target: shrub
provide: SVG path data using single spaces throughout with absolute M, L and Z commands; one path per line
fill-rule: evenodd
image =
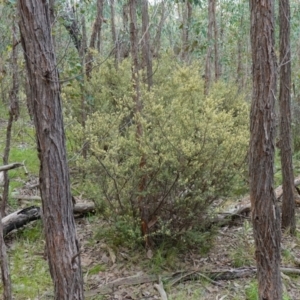
M 215 84 L 210 95 L 206 97 L 203 92 L 203 83 L 197 69 L 190 67 L 181 67 L 175 65 L 167 80 L 159 80 L 161 73 L 157 72 L 155 80 L 157 83 L 150 93 L 142 88 L 143 114 L 133 114 L 133 109 L 131 83 L 126 81 L 129 87 L 115 86 L 114 94 L 120 97 L 116 100 L 115 96 L 107 93 L 102 105 L 98 104 L 98 110 L 89 115 L 84 129 L 78 124 L 71 126 L 71 132 L 75 132 L 79 142 L 83 138 L 89 143 L 88 159 L 81 158 L 76 161 L 76 166 L 86 174 L 86 180 L 93 183 L 95 190 L 94 196 L 103 209 L 105 217 L 112 218 L 119 216 L 130 218 L 132 226 L 139 226 L 139 199 L 142 199 L 142 204 L 145 209 L 147 221 L 152 225 L 150 232 L 154 240 L 159 241 L 162 236 L 176 239 L 190 228 L 200 228 L 203 224 L 206 210 L 216 198 L 230 194 L 236 175 L 243 170 L 248 144 L 248 105 L 234 87 L 224 83 Z M 136 136 L 137 124 L 141 124 L 143 129 L 142 137 L 138 140 Z M 145 165 L 141 165 L 141 158 L 145 158 Z M 91 93 L 98 94 L 96 92 L 89 87 Z M 145 181 L 141 190 L 141 179 Z

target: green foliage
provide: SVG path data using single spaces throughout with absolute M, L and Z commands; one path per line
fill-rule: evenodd
M 241 267 L 250 266 L 254 264 L 254 250 L 255 252 L 253 240 L 251 241 L 253 233 L 252 232 L 252 225 L 248 221 L 244 221 L 242 229 L 241 227 L 238 233 L 237 232 L 238 238 L 238 242 L 234 247 L 234 248 L 230 254 L 230 257 L 232 261 L 232 265 L 237 268 Z
M 44 243 L 42 239 L 42 233 L 40 221 L 37 226 L 30 227 L 23 230 L 19 230 L 15 239 L 9 250 L 10 264 L 10 268 L 12 283 L 12 288 L 14 296 L 18 299 L 33 299 L 41 295 L 51 286 L 52 282 L 50 276 L 47 260 L 43 259 Z
M 246 300 L 259 300 L 258 293 L 258 286 L 256 280 L 255 282 L 251 282 L 250 285 L 247 286 L 245 290 L 246 296 Z M 291 299 L 287 293 L 284 293 L 283 296 L 283 300 L 291 300 Z
M 95 238 L 98 240 L 104 240 L 109 245 L 114 248 L 118 247 L 122 245 L 129 249 L 135 249 L 138 245 L 142 245 L 142 240 L 140 232 L 137 226 L 135 226 L 131 217 L 125 215 L 121 216 L 115 216 L 112 221 L 108 227 L 100 228 L 97 232 Z
M 37 242 L 41 240 L 43 236 L 42 229 L 42 225 L 41 221 L 37 221 L 35 225 L 31 227 L 27 227 L 23 229 L 18 230 L 17 235 L 17 237 L 29 243 L 33 243 Z
M 246 296 L 246 300 L 256 300 L 260 299 L 258 297 L 258 289 L 257 284 L 256 282 L 252 282 L 249 286 L 247 286 L 245 290 Z
M 203 82 L 196 67 L 186 67 L 167 60 L 166 66 L 157 70 L 154 80 L 156 84 L 150 93 L 142 85 L 141 94 L 143 105 L 142 114 L 134 113 L 134 104 L 132 100 L 132 87 L 128 62 L 123 63 L 117 73 L 109 63 L 94 75 L 95 80 L 85 86 L 89 96 L 94 99 L 92 109 L 83 128 L 73 115 L 67 115 L 70 124 L 68 137 L 76 131 L 75 144 L 80 149 L 83 143 L 88 143 L 88 159 L 80 158 L 74 162 L 76 167 L 85 177 L 85 181 L 92 185 L 92 197 L 99 204 L 106 218 L 112 218 L 117 229 L 120 215 L 126 218 L 126 226 L 120 226 L 117 231 L 124 235 L 123 228 L 131 228 L 131 234 L 139 231 L 139 198 L 148 212 L 148 221 L 154 223 L 150 233 L 153 240 L 161 240 L 162 236 L 176 240 L 177 236 L 191 228 L 200 229 L 203 225 L 202 216 L 212 201 L 221 196 L 230 195 L 236 175 L 243 171 L 248 143 L 248 107 L 242 95 L 232 86 L 220 82 L 213 87 L 210 95 L 206 97 L 203 92 Z M 66 100 L 73 97 L 77 87 L 64 90 Z M 137 140 L 137 126 L 142 126 L 143 135 Z M 145 184 L 141 190 L 141 179 Z
M 101 265 L 99 264 L 92 267 L 92 268 L 88 270 L 88 274 L 90 275 L 94 275 L 99 273 L 100 272 L 106 271 L 104 270 L 106 269 L 104 265 Z

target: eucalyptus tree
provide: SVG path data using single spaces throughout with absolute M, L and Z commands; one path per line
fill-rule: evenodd
M 295 233 L 296 227 L 295 215 L 294 186 L 294 179 L 292 157 L 291 125 L 291 60 L 290 37 L 290 5 L 289 0 L 280 0 L 279 3 L 280 45 L 280 56 L 279 63 L 280 85 L 279 99 L 280 109 L 280 140 L 279 144 L 281 159 L 282 181 L 283 190 L 282 213 L 282 228 L 289 228 L 291 233 Z
M 279 210 L 276 203 L 276 199 L 273 186 L 274 180 L 274 159 L 275 149 L 274 145 L 275 131 L 275 107 L 276 85 L 276 67 L 274 25 L 274 0 L 250 0 L 251 27 L 252 65 L 253 84 L 250 129 L 250 149 L 249 153 L 250 193 L 254 239 L 255 241 L 259 300 L 277 300 L 282 299 L 282 290 L 280 266 L 280 247 L 281 239 L 280 216 Z
M 51 276 L 54 284 L 54 298 L 58 300 L 71 299 L 78 300 L 83 299 L 83 283 L 81 270 L 79 245 L 76 235 L 75 223 L 73 213 L 72 199 L 70 191 L 70 182 L 66 154 L 65 138 L 62 113 L 59 77 L 51 32 L 50 15 L 48 1 L 32 0 L 18 0 L 18 8 L 20 20 L 19 26 L 21 33 L 21 38 L 31 91 L 31 103 L 36 131 L 37 145 L 40 163 L 40 188 L 42 200 L 42 216 L 45 234 L 47 252 Z
M 212 73 L 212 60 L 214 57 L 215 75 L 215 80 L 217 80 L 219 76 L 218 57 L 217 37 L 216 16 L 216 0 L 208 0 L 208 17 L 207 40 L 207 45 L 208 43 L 207 50 L 205 68 L 205 94 L 208 94 L 210 85 L 211 85 Z M 214 56 L 213 53 L 213 49 L 212 44 L 214 40 Z
M 96 11 L 97 11 L 95 20 L 93 26 L 89 44 L 89 47 L 86 61 L 86 74 L 87 78 L 90 78 L 93 65 L 93 52 L 96 48 L 100 53 L 101 33 L 102 26 L 103 20 L 103 10 L 104 0 L 97 0 L 97 7 Z M 96 46 L 96 41 L 97 43 L 97 49 Z

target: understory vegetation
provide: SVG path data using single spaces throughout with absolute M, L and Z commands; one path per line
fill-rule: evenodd
M 64 123 L 55 133 L 65 133 L 72 199 L 77 204 L 91 204 L 92 210 L 75 218 L 79 252 L 74 258 L 82 263 L 85 298 L 93 300 L 142 299 L 163 299 L 155 284 L 160 283 L 170 300 L 195 299 L 216 300 L 258 300 L 258 284 L 253 275 L 230 277 L 232 271 L 254 270 L 256 263 L 256 247 L 250 215 L 249 178 L 249 143 L 252 93 L 252 52 L 250 32 L 251 26 L 249 1 L 187 1 L 113 1 L 96 0 L 74 1 L 43 1 L 44 8 L 49 5 L 49 39 L 55 55 L 45 47 L 53 60 L 53 73 L 60 75 L 53 82 L 59 81 L 57 90 L 58 110 L 62 111 Z M 0 0 L 0 126 L 0 152 L 4 155 L 9 120 L 13 120 L 8 163 L 20 162 L 25 165 L 8 171 L 9 195 L 6 214 L 32 206 L 41 206 L 39 179 L 40 163 L 32 108 L 37 102 L 26 68 L 26 54 L 17 24 L 20 18 L 18 5 L 23 1 Z M 5 236 L 11 274 L 13 294 L 16 300 L 53 299 L 53 284 L 48 263 L 44 226 L 41 220 L 35 220 Z M 294 176 L 298 181 L 300 172 L 300 53 L 299 48 L 300 8 L 299 1 L 291 0 L 291 40 L 290 51 L 292 55 L 291 120 Z M 281 268 L 300 268 L 300 236 L 298 228 L 293 237 L 287 232 L 282 232 L 281 255 Z M 268 166 L 274 166 L 274 189 L 283 183 L 280 153 L 280 105 L 276 102 L 276 138 L 275 157 Z M 282 270 L 283 300 L 297 300 L 300 287 L 299 273 L 285 274 Z M 140 279 L 149 276 L 156 279 L 133 284 L 107 287 L 108 282 L 135 277 Z M 275 32 L 276 38 L 275 53 L 279 55 L 279 16 L 276 16 Z M 12 115 L 14 98 L 18 103 L 20 112 Z M 217 278 L 223 271 L 229 274 L 225 279 Z M 48 74 L 41 73 L 39 78 L 47 79 Z M 277 59 L 278 74 L 282 63 Z M 64 183 L 60 189 L 69 192 Z M 72 221 L 71 206 L 67 205 Z M 283 199 L 277 198 L 280 208 Z M 279 74 L 277 79 L 278 93 L 280 78 Z M 0 196 L 5 189 L 0 185 Z M 267 105 L 257 111 L 268 109 Z
M 94 73 L 92 80 L 86 84 L 84 93 L 91 102 L 87 104 L 89 113 L 83 126 L 81 119 L 81 101 L 82 91 L 76 80 L 63 87 L 63 96 L 69 160 L 73 194 L 82 198 L 94 201 L 97 208 L 97 214 L 86 219 L 85 224 L 94 228 L 85 244 L 94 250 L 98 240 L 105 244 L 103 252 L 114 253 L 121 262 L 129 254 L 132 265 L 137 261 L 141 268 L 158 274 L 164 270 L 174 270 L 184 268 L 179 259 L 193 248 L 200 257 L 206 257 L 216 245 L 215 236 L 218 232 L 217 228 L 206 228 L 206 222 L 214 213 L 214 201 L 236 199 L 247 192 L 247 150 L 249 134 L 248 124 L 249 106 L 245 94 L 240 93 L 234 84 L 219 82 L 213 86 L 209 96 L 204 96 L 202 78 L 197 68 L 187 67 L 165 56 L 163 69 L 159 67 L 153 79 L 158 83 L 150 93 L 144 86 L 141 91 L 144 104 L 142 115 L 135 114 L 132 99 L 132 84 L 130 78 L 130 63 L 125 60 L 120 66 L 118 72 L 111 68 L 110 60 Z M 47 262 L 44 258 L 44 245 L 41 221 L 13 234 L 9 237 L 9 250 L 14 291 L 20 300 L 42 296 L 51 284 Z M 29 182 L 37 182 L 39 163 L 36 152 L 34 131 L 25 109 L 18 121 L 14 122 L 10 160 L 24 162 L 27 170 L 20 168 L 10 172 L 10 195 L 17 193 Z M 150 233 L 155 246 L 151 255 L 142 264 L 143 248 L 138 216 L 139 178 L 146 176 L 146 186 L 142 196 L 155 222 Z M 228 252 L 231 264 L 235 268 L 253 265 L 254 245 L 250 239 L 252 228 L 247 221 L 236 235 L 235 244 Z M 111 262 L 98 262 L 90 256 L 91 263 L 83 268 L 86 280 L 111 269 Z M 251 283 L 245 290 L 245 299 L 256 299 L 258 285 Z M 32 203 L 18 201 L 12 196 L 9 204 L 12 210 Z M 136 138 L 137 121 L 143 125 L 144 134 L 140 142 Z M 177 291 L 171 299 L 181 299 L 185 294 L 184 289 Z M 140 169 L 140 160 L 143 155 L 146 159 L 146 165 Z M 2 105 L 1 118 L 5 120 L 6 108 Z M 206 295 L 201 287 L 194 295 Z M 276 172 L 279 183 L 281 172 Z M 81 155 L 85 148 L 85 158 Z M 120 258 L 120 252 L 126 256 Z
M 95 70 L 91 81 L 86 84 L 84 93 L 91 102 L 87 104 L 89 112 L 83 126 L 81 118 L 81 102 L 82 90 L 76 80 L 63 87 L 63 95 L 69 165 L 71 173 L 72 193 L 80 198 L 95 201 L 97 213 L 86 218 L 79 230 L 82 243 L 87 250 L 87 257 L 83 255 L 83 270 L 87 290 L 92 289 L 94 280 L 112 269 L 115 261 L 135 270 L 133 266 L 139 265 L 139 269 L 156 274 L 185 268 L 191 264 L 180 261 L 192 250 L 200 260 L 211 256 L 215 248 L 224 247 L 230 266 L 240 268 L 254 265 L 254 246 L 252 238 L 252 226 L 248 221 L 232 235 L 232 244 L 226 241 L 219 243 L 216 237 L 220 233 L 218 228 L 206 227 L 208 219 L 221 209 L 215 206 L 215 201 L 232 203 L 247 192 L 247 151 L 249 135 L 249 105 L 246 94 L 240 93 L 233 83 L 217 82 L 208 97 L 203 95 L 203 81 L 197 68 L 184 66 L 166 55 L 163 68 L 158 68 L 154 78 L 157 84 L 150 93 L 143 85 L 141 92 L 144 104 L 143 114 L 135 114 L 132 98 L 132 87 L 129 62 L 125 59 L 117 71 L 111 68 L 111 61 L 107 61 L 99 70 Z M 44 251 L 45 246 L 41 223 L 40 221 L 10 235 L 8 240 L 13 289 L 19 300 L 51 295 L 49 270 Z M 11 211 L 35 203 L 15 199 L 14 195 L 26 189 L 26 184 L 37 182 L 39 163 L 36 151 L 34 130 L 27 112 L 23 110 L 19 119 L 13 126 L 10 160 L 24 162 L 26 167 L 10 171 L 10 197 L 9 202 Z M 150 234 L 155 246 L 145 260 L 139 221 L 139 180 L 142 176 L 146 178 L 146 187 L 142 195 L 154 222 Z M 198 286 L 193 283 L 194 299 L 205 299 L 211 283 L 204 281 Z M 187 284 L 169 293 L 172 300 L 186 297 L 191 286 Z M 257 299 L 257 284 L 251 281 L 244 290 L 245 299 Z M 288 263 L 293 261 L 293 251 L 285 250 L 282 259 Z M 144 132 L 141 140 L 136 139 L 137 122 L 142 124 Z M 276 176 L 278 184 L 282 181 L 278 156 L 276 162 L 277 169 Z M 6 106 L 1 107 L 1 121 L 6 120 Z M 146 164 L 140 169 L 141 156 L 146 158 Z M 107 255 L 97 260 L 99 250 Z M 241 299 L 241 290 L 233 299 Z M 92 228 L 86 236 L 85 227 Z M 101 296 L 91 299 L 106 299 Z M 297 161 L 294 168 L 299 169 Z M 291 299 L 286 294 L 284 299 Z
M 220 197 L 225 197 L 245 191 L 246 160 L 249 134 L 248 126 L 249 106 L 242 94 L 233 85 L 220 82 L 214 85 L 209 96 L 204 96 L 203 89 L 204 84 L 197 67 L 189 67 L 172 62 L 171 58 L 165 57 L 165 65 L 159 67 L 153 78 L 157 83 L 150 93 L 144 86 L 141 92 L 144 104 L 142 114 L 135 114 L 132 99 L 132 87 L 129 64 L 126 59 L 117 70 L 110 68 L 110 61 L 98 71 L 93 73 L 92 80 L 85 85 L 86 98 L 94 100 L 88 107 L 89 113 L 83 127 L 80 121 L 81 91 L 75 81 L 63 89 L 64 100 L 69 108 L 71 101 L 74 112 L 67 111 L 67 133 L 72 142 L 71 153 L 78 153 L 85 148 L 86 155 L 69 161 L 76 181 L 81 183 L 77 189 L 85 192 L 87 197 L 95 201 L 101 212 L 116 228 L 117 236 L 122 235 L 136 244 L 141 240 L 139 225 L 139 205 L 138 200 L 141 195 L 149 213 L 148 219 L 154 223 L 150 233 L 157 245 L 166 238 L 194 244 L 192 230 L 198 231 L 205 227 L 207 210 L 212 202 Z M 142 124 L 143 134 L 140 140 L 136 138 L 137 124 Z M 139 187 L 141 178 L 145 178 L 145 188 L 141 191 Z M 140 162 L 143 156 L 145 163 L 141 168 Z

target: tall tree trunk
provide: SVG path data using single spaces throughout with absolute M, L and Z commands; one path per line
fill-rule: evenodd
M 222 57 L 223 46 L 224 40 L 223 42 L 224 36 L 224 28 L 227 21 L 226 18 L 224 22 L 223 18 L 224 20 L 223 8 L 221 0 L 219 3 L 220 11 L 220 20 L 219 24 L 220 31 L 218 41 L 219 41 L 218 46 L 219 44 L 218 50 L 219 48 L 218 55 L 218 71 L 219 79 L 222 75 L 222 71 L 223 72 L 222 68 L 221 55 Z M 225 25 L 224 23 L 225 22 Z
M 129 34 L 130 36 L 129 29 L 129 3 L 125 3 L 122 7 L 122 18 L 123 26 L 122 33 L 123 33 L 120 40 L 120 61 L 129 56 L 130 48 L 128 42 L 127 43 Z
M 182 17 L 183 15 L 182 24 L 182 43 L 181 56 L 182 60 L 186 61 L 188 60 L 189 46 L 189 34 L 190 26 L 192 15 L 192 5 L 190 1 L 189 0 L 185 0 L 183 4 L 183 10 Z
M 163 1 L 162 0 L 160 4 L 161 8 L 161 16 L 156 32 L 152 46 L 152 57 L 158 57 L 161 45 L 161 35 L 163 26 L 166 19 L 166 15 L 165 2 Z
M 146 82 L 148 86 L 148 90 L 150 90 L 153 84 L 152 63 L 152 56 L 150 44 L 149 22 L 148 7 L 148 0 L 142 0 L 142 48 L 143 64 L 143 68 L 146 68 L 146 73 L 145 77 L 144 82 Z
M 1 269 L 1 273 L 3 288 L 3 299 L 6 300 L 13 300 L 12 296 L 11 281 L 9 268 L 8 259 L 3 233 L 3 225 L 1 221 L 0 224 L 0 251 Z M 2 221 L 2 215 L 0 211 L 0 217 Z
M 280 35 L 280 91 L 279 95 L 280 111 L 280 146 L 281 164 L 283 183 L 282 220 L 282 228 L 290 228 L 291 234 L 295 233 L 296 227 L 295 215 L 294 186 L 294 180 L 292 158 L 291 126 L 291 61 L 290 38 L 290 5 L 289 0 L 279 0 L 279 13 Z
M 115 5 L 114 0 L 110 0 L 111 19 L 111 27 L 112 37 L 114 45 L 114 50 L 115 64 L 115 68 L 118 69 L 118 65 L 120 58 L 120 53 L 119 44 L 116 32 L 115 19 Z
M 209 90 L 211 82 L 211 76 L 212 70 L 211 72 L 212 66 L 212 45 L 213 27 L 214 21 L 213 17 L 214 1 L 216 0 L 208 0 L 208 19 L 207 42 L 207 51 L 205 69 L 205 82 L 204 91 L 205 95 L 208 95 Z
M 70 182 L 66 156 L 65 138 L 62 113 L 59 79 L 56 60 L 50 29 L 50 19 L 48 1 L 44 0 L 19 0 L 18 5 L 20 24 L 21 38 L 30 86 L 32 91 L 32 104 L 40 163 L 40 187 L 42 200 L 43 220 L 50 271 L 54 286 L 55 300 L 78 300 L 83 299 L 83 283 L 81 270 L 79 246 L 76 236 L 75 222 L 72 210 L 72 199 L 70 191 Z
M 243 75 L 243 71 L 242 54 L 243 50 L 242 41 L 242 37 L 240 33 L 237 38 L 237 50 L 238 54 L 237 71 L 236 83 L 241 91 L 241 89 L 243 89 L 244 84 Z M 243 21 L 243 15 L 241 18 L 241 22 L 240 23 L 242 27 Z
M 12 31 L 12 43 L 13 45 L 11 61 L 12 79 L 12 87 L 10 92 L 10 96 L 9 117 L 8 122 L 6 130 L 6 136 L 5 147 L 3 157 L 3 164 L 5 165 L 9 163 L 9 157 L 11 140 L 12 124 L 14 119 L 17 120 L 19 115 L 19 109 L 18 94 L 19 90 L 18 69 L 18 58 L 17 45 L 18 45 L 16 36 L 18 35 L 16 26 L 14 21 Z M 6 209 L 8 200 L 9 188 L 9 180 L 8 175 L 6 171 L 4 171 L 4 185 L 1 210 L 1 213 L 3 217 L 6 215 Z
M 102 24 L 103 20 L 103 8 L 104 0 L 97 0 L 97 15 L 94 23 L 90 40 L 89 49 L 86 61 L 86 75 L 88 79 L 91 77 L 91 73 L 93 66 L 93 52 L 96 48 L 96 44 L 97 36 L 100 43 L 100 41 Z M 100 45 L 98 50 L 99 52 L 100 50 Z
M 71 38 L 78 52 L 79 53 L 81 49 L 82 45 L 81 47 L 82 37 L 80 31 L 80 25 L 77 20 L 73 9 L 67 1 L 65 8 L 65 11 L 62 16 L 64 21 L 63 23 Z M 52 11 L 53 7 L 53 2 L 50 2 L 50 8 Z M 52 13 L 50 10 L 50 16 L 52 20 Z
M 81 71 L 83 75 L 82 76 L 80 80 L 81 101 L 81 117 L 80 124 L 81 124 L 83 128 L 85 128 L 87 116 L 88 112 L 87 113 L 88 107 L 86 97 L 85 81 L 86 79 L 84 75 L 85 67 L 86 63 L 85 54 L 87 47 L 87 42 L 86 25 L 85 18 L 83 15 L 82 17 L 81 25 L 82 29 L 82 40 L 80 52 L 81 66 Z M 82 155 L 86 160 L 87 154 L 87 150 L 88 146 L 86 141 L 84 137 L 83 142 L 82 151 Z
M 254 237 L 256 250 L 256 256 L 259 300 L 276 300 L 282 299 L 282 289 L 280 267 L 280 245 L 281 239 L 280 216 L 273 187 L 274 179 L 274 157 L 275 149 L 274 145 L 275 131 L 275 109 L 274 109 L 276 90 L 276 62 L 274 44 L 274 0 L 250 0 L 251 18 L 251 34 L 252 56 L 253 90 L 251 112 L 250 137 L 250 159 L 249 163 L 250 179 L 250 194 Z
M 218 44 L 219 39 L 218 34 L 218 30 L 216 14 L 216 1 L 218 0 L 213 0 L 213 6 L 212 13 L 214 32 L 214 52 L 215 78 L 215 82 L 218 81 L 219 77 L 220 77 L 219 60 L 219 42 Z
M 19 113 L 18 93 L 19 91 L 18 68 L 17 35 L 17 29 L 15 24 L 15 20 L 13 20 L 12 31 L 12 44 L 13 46 L 11 62 L 12 70 L 12 88 L 10 92 L 10 97 L 9 118 L 6 131 L 6 141 L 3 158 L 3 165 L 7 165 L 9 162 L 9 158 L 11 139 L 12 124 L 14 119 L 17 120 Z M 1 220 L 0 223 L 0 249 L 1 271 L 3 287 L 3 299 L 7 300 L 11 300 L 12 296 L 11 281 L 6 247 L 3 235 L 3 226 Z M 8 200 L 9 188 L 9 184 L 8 171 L 4 171 L 4 185 L 2 197 L 1 211 L 0 216 L 0 220 L 4 217 Z
M 136 0 L 129 0 L 130 26 L 131 53 L 132 59 L 132 79 L 134 90 L 134 95 L 136 123 L 137 129 L 136 134 L 136 138 L 139 144 L 141 144 L 141 139 L 143 135 L 143 128 L 141 123 L 139 119 L 141 117 L 142 109 L 142 104 L 140 90 L 140 83 L 139 72 L 140 66 L 138 58 L 138 33 L 136 15 L 137 5 Z M 140 213 L 141 231 L 142 235 L 144 239 L 146 248 L 150 246 L 149 238 L 148 234 L 149 230 L 148 225 L 148 214 L 144 200 L 143 193 L 145 189 L 146 185 L 146 177 L 142 175 L 142 176 L 139 180 L 138 190 L 139 194 L 137 200 Z M 146 161 L 145 154 L 141 152 L 141 158 L 140 162 L 139 167 L 142 172 L 146 165 Z

